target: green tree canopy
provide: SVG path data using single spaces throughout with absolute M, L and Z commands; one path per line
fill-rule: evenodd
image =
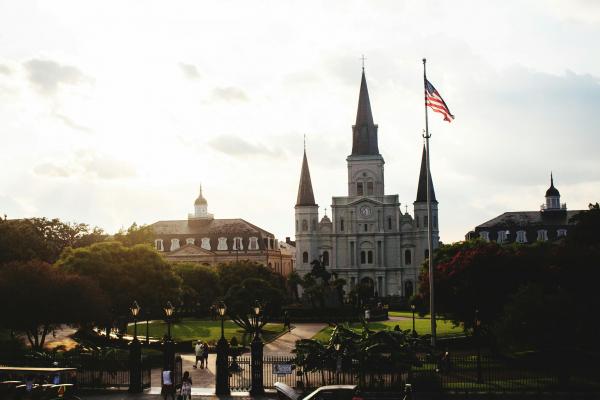
M 69 324 L 76 325 L 94 322 L 101 323 L 108 319 L 108 299 L 95 282 L 87 278 L 74 275 L 67 274 L 44 262 L 34 261 L 8 263 L 0 268 L 0 303 L 5 305 L 2 320 L 2 325 L 8 328 L 25 333 L 32 347 L 39 350 L 43 348 L 46 337 L 58 324 Z
M 225 296 L 225 302 L 227 306 L 227 313 L 234 322 L 244 329 L 249 332 L 253 330 L 252 320 L 248 316 L 253 314 L 253 308 L 258 300 L 263 309 L 262 314 L 261 327 L 268 322 L 270 317 L 280 314 L 281 306 L 284 300 L 284 292 L 279 288 L 275 287 L 269 282 L 262 279 L 252 278 L 247 278 L 241 284 L 231 286 Z
M 63 250 L 69 247 L 82 247 L 103 240 L 108 236 L 99 228 L 90 228 L 87 224 L 77 223 L 66 223 L 57 219 L 31 218 L 29 219 L 16 219 L 12 220 L 0 219 L 0 264 L 12 261 L 25 261 L 37 259 L 52 263 L 58 259 Z
M 138 301 L 141 307 L 152 310 L 158 310 L 168 301 L 175 303 L 179 301 L 181 280 L 170 264 L 165 261 L 154 249 L 146 245 L 136 245 L 132 247 L 126 247 L 117 242 L 103 242 L 87 247 L 65 251 L 57 263 L 58 268 L 67 272 L 87 277 L 97 282 L 101 289 L 108 295 L 114 315 L 127 315 L 130 306 L 133 301 Z
M 154 237 L 154 233 L 152 227 L 147 225 L 143 225 L 139 226 L 134 222 L 129 228 L 125 229 L 120 229 L 117 233 L 113 235 L 112 239 L 119 242 L 125 246 L 129 246 L 130 247 L 139 244 L 152 244 Z
M 182 302 L 187 305 L 195 305 L 201 310 L 207 311 L 214 304 L 216 300 L 221 294 L 219 282 L 219 278 L 215 270 L 215 268 L 194 263 L 184 262 L 186 263 L 177 263 L 173 264 L 175 271 L 182 281 Z
M 274 287 L 279 289 L 285 292 L 285 278 L 261 264 L 245 260 L 228 263 L 222 263 L 217 266 L 217 272 L 221 286 L 222 292 L 225 293 L 234 285 L 239 285 L 245 280 L 249 278 L 254 278 L 263 280 L 270 283 Z

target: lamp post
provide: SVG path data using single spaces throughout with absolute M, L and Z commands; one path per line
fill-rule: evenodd
M 411 304 L 412 318 L 412 332 L 413 336 L 416 336 L 415 321 L 415 308 L 416 310 L 415 304 Z
M 474 333 L 476 338 L 477 350 L 477 383 L 483 383 L 482 373 L 481 358 L 481 347 L 480 332 L 480 328 L 481 322 L 479 318 L 479 311 L 477 308 L 475 311 L 474 329 Z
M 129 346 L 131 351 L 129 352 L 130 360 L 129 370 L 130 376 L 130 380 L 129 393 L 138 393 L 142 392 L 141 367 L 141 344 L 137 337 L 137 319 L 140 312 L 141 308 L 135 300 L 130 308 L 130 311 L 134 321 L 134 337 Z
M 220 395 L 230 395 L 229 378 L 228 365 L 229 345 L 224 335 L 224 318 L 226 311 L 226 307 L 225 303 L 221 302 L 215 306 L 217 312 L 221 319 L 221 337 L 217 344 L 216 375 L 216 383 L 215 394 Z
M 342 367 L 342 359 L 340 351 L 341 349 L 341 343 L 337 342 L 334 345 L 335 350 L 337 355 L 336 366 L 336 372 L 337 372 L 336 376 L 338 383 L 339 381 L 339 374 L 341 373 Z
M 250 395 L 253 396 L 264 395 L 263 374 L 263 344 L 260 335 L 260 319 L 261 307 L 258 300 L 252 310 L 254 315 L 255 329 L 255 334 L 251 344 L 251 386 Z
M 165 314 L 167 325 L 167 334 L 164 341 L 164 358 L 165 356 L 164 365 L 165 370 L 173 371 L 174 367 L 174 344 L 171 335 L 171 319 L 174 311 L 174 307 L 169 300 L 166 305 L 163 309 Z

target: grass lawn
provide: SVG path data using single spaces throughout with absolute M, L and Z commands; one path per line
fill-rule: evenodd
M 404 317 L 413 319 L 412 318 L 412 312 L 408 311 L 388 311 L 388 315 L 394 317 Z M 423 319 L 423 318 L 430 319 L 430 314 L 428 313 L 426 314 L 422 317 L 417 313 L 415 313 L 415 319 Z M 443 320 L 443 317 L 442 317 L 438 315 L 436 318 L 438 320 Z
M 202 340 L 214 344 L 220 338 L 221 330 L 221 325 L 220 321 L 206 320 L 202 320 L 191 318 L 185 318 L 176 323 L 171 324 L 171 334 L 175 341 L 185 341 Z M 224 322 L 225 336 L 228 340 L 235 336 L 240 344 L 247 344 L 252 340 L 252 335 L 246 333 L 233 322 L 228 320 Z M 263 328 L 262 333 L 262 337 L 265 342 L 271 341 L 284 330 L 283 324 L 277 323 L 268 323 Z M 151 321 L 149 325 L 149 336 L 155 338 L 161 338 L 167 333 L 167 324 L 163 321 Z M 146 331 L 146 323 L 141 321 L 138 325 L 138 336 L 145 337 Z M 133 324 L 129 324 L 128 329 L 128 334 L 133 334 Z
M 369 328 L 375 331 L 385 330 L 387 329 L 391 330 L 398 324 L 401 330 L 412 329 L 412 319 L 410 320 L 373 322 L 369 323 Z M 455 327 L 450 321 L 438 320 L 437 323 L 437 333 L 438 337 L 445 337 L 459 335 L 463 334 L 463 330 L 461 326 Z M 430 320 L 429 318 L 415 318 L 415 328 L 418 334 L 431 334 Z M 333 327 L 326 327 L 316 334 L 313 339 L 323 342 L 327 342 L 329 339 L 333 329 Z M 350 328 L 355 331 L 358 332 L 362 331 L 362 325 L 359 323 L 351 323 Z

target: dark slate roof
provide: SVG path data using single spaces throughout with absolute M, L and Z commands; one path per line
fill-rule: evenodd
M 378 155 L 377 125 L 374 124 L 366 80 L 364 70 L 363 70 L 359 95 L 359 99 L 357 113 L 356 122 L 353 128 L 353 138 L 352 155 Z
M 424 144 L 423 149 L 421 167 L 419 177 L 417 192 L 416 202 L 427 202 L 427 178 L 426 149 Z M 431 202 L 437 203 L 433 183 L 431 176 L 431 173 L 429 173 L 430 188 Z
M 575 215 L 584 210 L 560 210 L 558 211 L 528 211 L 506 212 L 497 217 L 477 226 L 475 230 L 482 230 L 494 228 L 507 228 L 505 229 L 533 226 L 563 226 L 570 225 L 569 220 Z
M 314 206 L 316 205 L 313 192 L 311 179 L 308 164 L 306 155 L 306 151 L 304 151 L 303 160 L 300 179 L 298 191 L 297 200 L 296 206 Z
M 560 194 L 558 190 L 554 187 L 553 182 L 553 177 L 551 172 L 551 185 L 547 191 L 546 192 L 545 197 L 556 196 L 560 196 Z
M 181 220 L 159 221 L 150 225 L 157 236 L 172 235 L 185 235 L 194 236 L 203 235 L 208 236 L 215 235 L 228 236 L 248 234 L 259 234 L 263 236 L 273 236 L 272 234 L 242 219 L 209 219 L 205 220 Z

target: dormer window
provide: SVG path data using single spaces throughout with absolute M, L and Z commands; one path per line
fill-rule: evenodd
M 498 244 L 502 244 L 506 242 L 507 241 L 508 231 L 504 230 L 497 232 L 497 242 Z
M 225 237 L 219 237 L 218 240 L 218 245 L 217 250 L 228 250 L 227 243 L 227 238 Z
M 527 242 L 526 231 L 522 230 L 520 230 L 516 232 L 517 236 L 516 237 L 516 242 L 519 243 L 525 243 Z
M 179 239 L 171 239 L 171 244 L 170 251 L 173 251 L 180 248 L 180 246 Z
M 480 232 L 479 233 L 479 237 L 484 241 L 489 242 L 489 232 L 487 231 L 482 231 Z
M 201 239 L 201 248 L 209 251 L 211 250 L 210 239 L 211 238 L 205 237 Z
M 155 247 L 157 251 L 164 251 L 163 240 L 161 239 L 156 239 L 155 242 Z
M 234 239 L 233 246 L 233 250 L 243 250 L 243 246 L 242 239 L 241 237 L 235 237 Z
M 186 244 L 189 244 L 194 245 L 195 243 L 195 242 L 194 238 L 187 238 L 186 240 Z
M 249 250 L 258 250 L 258 238 L 256 237 L 250 237 L 249 246 Z
M 557 237 L 566 237 L 567 233 L 567 230 L 565 229 L 558 229 L 557 232 Z
M 537 240 L 540 241 L 548 241 L 547 230 L 538 230 L 537 233 Z

